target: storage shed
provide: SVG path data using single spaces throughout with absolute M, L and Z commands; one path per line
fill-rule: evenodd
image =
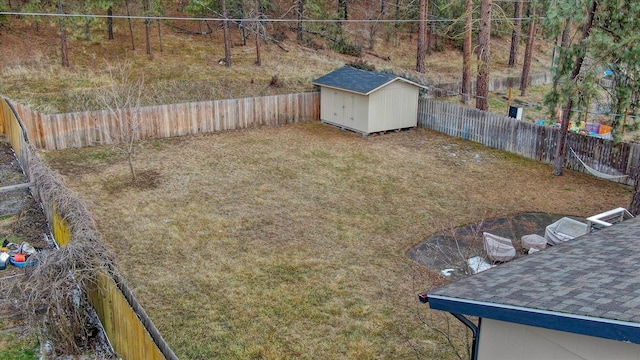
M 313 84 L 320 86 L 321 96 L 321 121 L 367 135 L 372 133 L 416 127 L 417 119 L 419 90 L 426 87 L 393 74 L 368 71 L 346 66 L 313 80 Z

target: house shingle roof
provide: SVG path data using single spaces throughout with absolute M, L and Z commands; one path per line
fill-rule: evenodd
M 346 66 L 318 78 L 312 84 L 335 88 L 358 93 L 366 95 L 391 82 L 398 80 L 406 81 L 415 85 L 421 86 L 393 74 L 367 71 Z
M 468 310 L 463 314 L 491 318 L 494 313 L 509 309 L 515 317 L 513 322 L 521 322 L 517 317 L 523 314 L 544 314 L 558 318 L 585 319 L 592 323 L 614 323 L 623 322 L 632 328 L 640 327 L 640 216 L 612 226 L 501 265 L 486 271 L 429 291 L 429 303 L 432 298 L 448 301 L 450 306 Z M 521 311 L 518 316 L 514 311 Z M 525 323 L 531 320 L 521 320 Z

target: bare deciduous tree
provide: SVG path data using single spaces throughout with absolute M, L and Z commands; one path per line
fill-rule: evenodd
M 141 98 L 144 91 L 144 80 L 142 76 L 136 77 L 132 74 L 130 63 L 116 64 L 108 64 L 106 69 L 108 80 L 107 86 L 103 87 L 98 93 L 97 97 L 100 104 L 106 108 L 113 120 L 115 128 L 109 129 L 107 135 L 116 150 L 126 155 L 133 181 L 136 180 L 136 174 L 133 162 L 135 151 L 135 144 L 140 138 L 139 130 L 142 120 L 140 114 Z
M 475 273 L 478 269 L 472 269 L 468 260 L 472 257 L 485 254 L 481 245 L 477 243 L 481 237 L 485 223 L 481 222 L 467 232 L 459 230 L 452 224 L 439 233 L 435 235 L 433 241 L 426 244 L 429 259 L 442 266 L 457 270 L 452 276 L 457 277 L 469 275 Z M 448 353 L 461 360 L 470 359 L 473 349 L 473 335 L 469 328 L 449 314 L 443 312 L 430 310 L 424 304 L 420 304 L 416 299 L 414 306 L 409 310 L 418 322 L 431 332 L 433 337 L 438 339 L 438 343 L 444 345 Z M 412 287 L 416 294 L 424 291 L 425 282 L 422 276 L 414 272 L 412 278 L 414 282 Z M 445 271 L 441 271 L 439 279 L 434 279 L 432 275 L 427 277 L 427 286 L 437 286 L 447 282 L 442 276 Z M 443 354 L 430 354 L 416 346 L 415 350 L 419 358 L 432 358 Z M 477 324 L 477 319 L 470 319 L 473 323 Z M 418 277 L 421 281 L 415 281 Z

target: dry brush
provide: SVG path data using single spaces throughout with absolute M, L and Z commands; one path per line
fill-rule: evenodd
M 97 272 L 103 272 L 111 276 L 115 275 L 114 259 L 109 250 L 105 247 L 85 206 L 76 195 L 66 188 L 60 177 L 45 165 L 41 161 L 33 148 L 29 148 L 30 156 L 29 172 L 35 185 L 35 191 L 45 209 L 49 206 L 56 211 L 69 228 L 70 242 L 62 247 L 42 250 L 33 256 L 37 262 L 35 266 L 26 268 L 25 276 L 19 281 L 2 284 L 3 291 L 18 301 L 13 302 L 14 312 L 29 320 L 31 329 L 39 335 L 41 342 L 52 344 L 54 353 L 68 355 L 79 354 L 91 348 L 98 335 L 95 318 L 87 297 L 88 289 L 93 285 Z

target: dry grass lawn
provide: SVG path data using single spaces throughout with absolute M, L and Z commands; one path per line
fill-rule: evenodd
M 521 212 L 541 212 L 587 216 L 630 203 L 630 189 L 566 170 L 563 177 L 553 177 L 549 166 L 422 129 L 365 138 L 314 121 L 291 125 L 145 142 L 137 150 L 136 165 L 143 181 L 131 187 L 126 160 L 115 156 L 108 147 L 46 153 L 47 160 L 65 176 L 67 183 L 87 201 L 107 242 L 117 255 L 119 266 L 130 286 L 177 355 L 183 359 L 288 359 L 453 358 L 452 352 L 421 319 L 443 326 L 442 320 L 417 301 L 416 293 L 446 281 L 405 257 L 405 251 L 432 234 L 451 227 Z

